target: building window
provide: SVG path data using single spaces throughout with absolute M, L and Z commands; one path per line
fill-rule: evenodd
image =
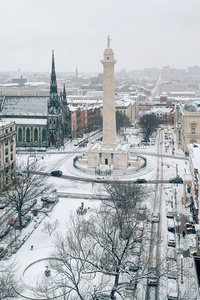
M 18 141 L 21 142 L 22 140 L 22 130 L 23 129 L 19 128 L 18 133 Z
M 31 129 L 27 128 L 26 133 L 26 142 L 30 142 L 30 130 Z
M 111 152 L 111 158 L 115 157 L 114 156 L 113 152 L 112 154 Z
M 191 125 L 191 134 L 195 134 L 196 132 L 196 125 L 197 124 L 193 123 Z
M 5 163 L 8 163 L 8 157 L 5 158 Z
M 11 154 L 11 160 L 13 160 L 13 154 Z
M 8 139 L 6 139 L 5 142 L 5 146 L 9 145 L 8 144 Z
M 42 142 L 46 142 L 46 130 L 44 128 L 42 131 Z
M 38 129 L 35 128 L 34 133 L 34 141 L 37 142 L 38 140 Z
M 102 156 L 102 153 L 99 153 L 99 158 L 103 157 Z
M 5 149 L 5 155 L 8 155 L 8 149 Z
M 10 149 L 11 153 L 13 150 L 13 146 L 11 144 Z

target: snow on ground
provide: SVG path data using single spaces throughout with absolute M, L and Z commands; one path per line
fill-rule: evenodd
M 46 264 L 46 260 L 35 264 L 26 270 L 29 265 L 39 260 L 48 258 L 53 249 L 53 241 L 56 233 L 60 232 L 64 233 L 71 213 L 76 213 L 76 210 L 80 205 L 83 200 L 81 199 L 60 198 L 58 202 L 48 216 L 38 215 L 28 227 L 23 230 L 23 236 L 17 238 L 21 239 L 26 235 L 28 238 L 21 248 L 6 261 L 3 262 L 6 264 L 14 260 L 17 262 L 18 266 L 17 274 L 20 275 L 24 283 L 29 286 L 33 285 L 34 275 L 42 274 L 45 270 Z M 73 146 L 75 142 L 66 142 L 64 149 L 58 151 L 54 148 L 50 149 L 45 153 L 37 154 L 32 156 L 28 153 L 17 155 L 18 165 L 22 162 L 26 165 L 36 165 L 36 167 L 44 172 L 50 172 L 58 169 L 62 170 L 64 175 L 70 175 L 93 178 L 94 176 L 81 172 L 73 167 L 73 157 L 79 153 L 85 152 L 91 144 L 89 143 L 87 148 L 84 149 Z M 156 179 L 157 172 L 156 168 L 157 164 L 157 144 L 150 146 L 137 146 L 138 144 L 141 140 L 136 129 L 130 129 L 127 135 L 128 143 L 137 145 L 130 150 L 137 154 L 147 157 L 147 167 L 139 172 L 124 176 L 120 175 L 118 177 L 130 179 L 143 178 L 150 180 Z M 178 172 L 181 177 L 185 174 L 189 174 L 188 164 L 182 151 L 175 143 L 175 154 L 172 156 L 172 145 L 163 139 L 162 145 L 163 153 L 168 156 L 163 158 L 164 163 L 162 167 L 164 172 L 164 181 L 176 176 L 176 168 L 178 165 Z M 95 193 L 97 189 L 103 191 L 102 185 L 91 182 L 83 182 L 61 178 L 51 177 L 45 177 L 44 180 L 59 192 L 87 194 L 91 194 Z M 175 184 L 166 184 L 162 194 L 165 201 L 161 208 L 163 217 L 162 222 L 163 231 L 162 235 L 163 245 L 167 245 L 167 221 L 165 217 L 167 209 L 171 207 L 173 199 L 173 205 L 175 205 Z M 184 214 L 190 216 L 189 209 L 182 205 L 183 185 L 179 185 L 176 189 L 177 197 L 177 210 L 180 214 Z M 49 221 L 54 223 L 55 219 L 59 221 L 59 226 L 51 236 L 42 231 L 45 222 Z M 180 236 L 180 246 L 184 249 L 188 249 L 190 245 L 194 245 L 194 236 L 189 235 L 184 238 Z M 90 207 L 99 205 L 99 201 L 84 200 L 85 206 Z M 28 288 L 24 293 L 30 297 L 31 293 Z M 162 252 L 167 251 L 164 246 Z M 74 153 L 65 153 L 70 150 Z M 151 186 L 151 190 L 154 191 L 154 186 Z M 29 250 L 32 245 L 34 250 Z M 111 176 L 111 178 L 116 178 L 116 176 Z M 185 264 L 189 264 L 185 259 Z M 153 199 L 152 197 L 148 197 L 148 202 L 150 198 Z M 173 137 L 176 142 L 174 133 Z
M 20 249 L 7 261 L 8 263 L 14 261 L 17 263 L 18 267 L 16 275 L 20 277 L 23 282 L 27 285 L 28 289 L 22 294 L 26 296 L 31 296 L 32 294 L 29 288 L 33 286 L 35 281 L 39 275 L 43 274 L 46 269 L 46 264 L 48 264 L 48 257 L 50 257 L 52 251 L 54 247 L 54 241 L 55 235 L 59 233 L 64 234 L 66 231 L 70 216 L 76 213 L 77 208 L 81 206 L 82 199 L 78 199 L 60 198 L 58 203 L 55 206 L 52 211 L 48 213 L 37 228 L 29 235 L 32 226 L 28 226 L 23 232 L 23 236 L 30 235 L 26 241 Z M 58 228 L 53 232 L 51 236 L 43 231 L 45 222 L 55 222 L 57 219 L 59 222 Z M 84 207 L 92 209 L 99 205 L 99 201 L 84 200 Z M 40 212 L 39 216 L 35 217 L 34 218 L 33 224 L 39 222 L 42 216 Z M 42 259 L 47 259 L 47 260 L 43 261 L 38 261 Z M 31 250 L 31 246 L 33 246 L 33 250 Z M 29 266 L 28 270 L 25 269 Z M 33 266 L 29 265 L 33 264 Z

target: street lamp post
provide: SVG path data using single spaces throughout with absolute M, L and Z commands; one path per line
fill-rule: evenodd
M 177 223 L 178 227 L 177 225 L 178 231 L 178 235 L 179 249 L 180 247 L 180 230 L 179 225 L 180 217 L 178 213 L 177 215 Z
M 175 189 L 175 195 L 174 193 L 175 201 L 175 208 L 177 212 L 177 195 L 176 186 Z
M 178 164 L 176 164 L 176 177 L 178 177 Z
M 181 254 L 181 284 L 183 284 L 184 283 L 183 278 L 183 254 Z

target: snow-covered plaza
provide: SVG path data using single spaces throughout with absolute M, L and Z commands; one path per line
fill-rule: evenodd
M 50 185 L 52 190 L 58 195 L 59 201 L 53 205 L 43 213 L 33 216 L 30 224 L 19 233 L 18 230 L 16 239 L 24 242 L 21 247 L 12 253 L 10 248 L 8 254 L 1 262 L 5 266 L 13 261 L 16 266 L 15 275 L 19 278 L 24 287 L 21 298 L 34 299 L 45 299 L 43 298 L 36 298 L 32 290 L 39 278 L 45 278 L 45 270 L 47 270 L 50 264 L 50 257 L 54 247 L 55 236 L 60 233 L 64 234 L 71 215 L 75 214 L 78 208 L 84 201 L 84 207 L 92 209 L 99 206 L 100 201 L 95 198 L 96 194 L 105 194 L 103 186 L 105 182 L 97 182 L 98 175 L 90 174 L 73 167 L 73 158 L 77 155 L 86 151 L 99 135 L 96 136 L 88 137 L 89 141 L 87 148 L 81 148 L 74 146 L 75 142 L 66 142 L 64 149 L 58 150 L 52 148 L 43 153 L 27 153 L 23 151 L 19 152 L 17 159 L 18 166 L 23 161 L 24 163 L 34 167 L 45 174 L 50 174 L 51 171 L 60 169 L 63 173 L 63 177 L 44 176 L 44 183 Z M 188 207 L 184 206 L 182 201 L 183 193 L 183 185 L 169 183 L 169 179 L 175 177 L 177 170 L 180 177 L 184 178 L 185 174 L 190 174 L 188 166 L 188 160 L 179 148 L 164 139 L 163 131 L 159 129 L 156 139 L 155 144 L 145 146 L 140 144 L 140 138 L 135 129 L 129 128 L 126 133 L 129 143 L 132 145 L 131 150 L 135 155 L 146 157 L 147 161 L 146 167 L 136 172 L 127 173 L 119 172 L 114 172 L 112 176 L 103 177 L 108 182 L 121 180 L 129 182 L 134 181 L 138 178 L 144 178 L 147 182 L 149 193 L 146 198 L 145 202 L 151 216 L 154 211 L 160 212 L 160 223 L 151 223 L 159 234 L 160 244 L 160 256 L 163 261 L 167 257 L 168 251 L 168 238 L 171 233 L 168 232 L 168 220 L 167 215 L 168 211 L 176 211 L 179 216 L 183 216 L 189 220 L 192 218 Z M 175 233 L 176 247 L 177 279 L 176 279 L 179 295 L 187 295 L 188 290 L 191 290 L 190 298 L 183 297 L 179 299 L 196 299 L 195 286 L 195 279 L 193 261 L 189 255 L 181 261 L 181 254 L 190 248 L 195 246 L 195 234 L 183 236 L 181 229 L 183 224 L 178 220 L 179 231 Z M 167 283 L 167 276 L 160 279 L 159 287 L 149 286 L 149 300 L 154 295 L 157 288 L 160 300 L 167 299 L 170 287 Z M 138 283 L 134 296 L 127 299 L 146 299 L 146 286 L 144 289 L 144 280 Z M 58 223 L 55 229 L 50 235 L 45 229 L 45 222 Z M 6 246 L 6 241 L 2 240 L 0 246 Z M 39 198 L 36 206 L 41 207 L 41 201 Z M 157 255 L 156 249 L 153 249 L 153 255 Z M 172 155 L 172 147 L 176 149 Z M 174 141 L 176 135 L 172 132 Z M 83 181 L 86 177 L 89 181 Z M 6 240 L 14 238 L 11 236 Z M 176 224 L 177 219 L 173 220 Z

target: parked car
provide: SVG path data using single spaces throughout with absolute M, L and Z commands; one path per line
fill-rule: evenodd
M 31 216 L 30 215 L 26 215 L 25 217 L 24 215 L 23 222 L 23 228 L 24 228 L 29 224 L 31 220 Z
M 196 232 L 195 227 L 196 226 L 192 224 L 189 226 L 186 225 L 187 234 L 195 234 Z
M 6 248 L 2 247 L 0 247 L 0 259 L 1 259 L 7 254 L 8 250 Z
M 178 278 L 178 271 L 177 262 L 174 260 L 168 260 L 167 263 L 168 272 L 167 276 L 169 279 L 173 279 L 177 280 Z M 176 250 L 173 248 L 172 248 L 172 249 Z
M 167 222 L 168 230 L 168 231 L 174 233 L 175 233 L 175 226 L 174 219 L 170 218 L 169 217 Z
M 174 234 L 169 232 L 168 235 L 168 246 L 175 247 L 176 247 L 175 235 Z
M 137 280 L 136 279 L 132 279 L 129 284 L 128 282 L 125 287 L 125 289 L 128 293 L 129 296 L 131 292 L 131 295 L 136 288 L 137 286 Z
M 133 272 L 137 272 L 139 268 L 139 256 L 137 255 L 133 255 L 131 259 L 131 263 L 128 269 L 128 271 Z
M 41 197 L 41 201 L 43 201 L 45 203 L 56 203 L 54 202 L 58 201 L 58 197 L 57 196 L 45 195 Z
M 169 183 L 178 183 L 183 184 L 183 179 L 182 178 L 177 176 L 177 177 L 169 179 Z
M 149 275 L 147 279 L 147 282 L 149 286 L 157 286 L 158 284 L 159 276 L 158 278 L 158 273 L 156 268 L 152 268 L 150 271 Z
M 0 209 L 4 209 L 8 204 L 7 202 L 2 202 L 1 200 L 0 205 Z
M 174 300 L 178 299 L 178 290 L 177 281 L 174 279 L 168 279 L 168 290 L 167 288 L 168 292 L 167 296 L 168 298 L 166 299 L 170 300 Z
M 174 218 L 174 212 L 169 210 L 167 212 L 167 216 L 166 214 L 167 218 L 175 219 Z
M 93 180 L 97 182 L 105 181 L 105 177 L 98 177 Z
M 135 182 L 136 183 L 141 183 L 139 184 L 143 183 L 147 183 L 146 179 L 142 179 L 138 178 Z
M 159 222 L 159 213 L 155 212 L 153 212 L 152 217 L 152 222 Z
M 172 247 L 168 247 L 167 250 L 167 257 L 166 255 L 167 260 L 172 260 L 173 261 L 177 259 L 177 256 L 176 249 Z
M 110 295 L 109 294 L 99 293 L 101 294 L 97 294 L 95 297 L 96 300 L 109 300 L 110 299 Z M 115 295 L 113 299 L 116 299 Z
M 54 171 L 52 171 L 51 174 L 53 176 L 57 176 L 58 177 L 62 176 L 63 172 L 62 174 L 62 171 L 58 170 Z

